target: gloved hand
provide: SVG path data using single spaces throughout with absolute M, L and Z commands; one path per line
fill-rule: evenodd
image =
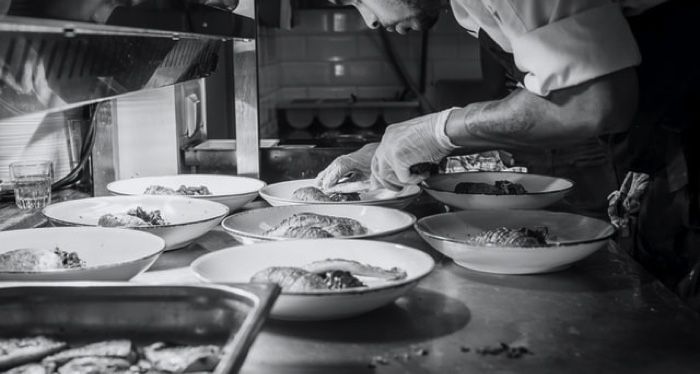
M 445 133 L 445 127 L 448 117 L 455 108 L 419 117 L 389 126 L 386 130 L 372 160 L 371 175 L 371 183 L 374 188 L 386 188 L 399 191 L 405 185 L 416 184 L 429 177 L 428 172 L 417 175 L 410 172 L 411 166 L 426 163 L 436 164 L 458 147 L 452 143 Z
M 378 143 L 370 143 L 355 152 L 341 156 L 335 159 L 331 164 L 318 174 L 315 180 L 315 184 L 324 191 L 336 185 L 340 179 L 346 176 L 350 173 L 357 173 L 353 180 L 362 179 L 368 179 L 371 171 L 371 167 L 372 159 L 375 153 Z

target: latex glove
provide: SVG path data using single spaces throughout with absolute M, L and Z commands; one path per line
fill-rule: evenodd
M 445 125 L 450 114 L 455 108 L 419 117 L 387 127 L 386 131 L 374 155 L 371 168 L 371 182 L 374 188 L 386 188 L 399 191 L 404 185 L 417 184 L 430 176 L 428 172 L 419 175 L 413 174 L 409 170 L 411 166 L 426 163 L 436 164 L 458 147 L 452 143 L 445 133 Z
M 371 172 L 371 167 L 372 159 L 379 144 L 377 143 L 370 143 L 355 152 L 341 156 L 335 159 L 331 164 L 318 174 L 315 180 L 315 184 L 323 190 L 328 190 L 337 184 L 340 179 L 351 173 L 356 173 L 354 180 L 361 179 L 368 179 Z

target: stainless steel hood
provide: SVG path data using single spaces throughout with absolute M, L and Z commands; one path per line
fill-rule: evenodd
M 60 110 L 110 98 L 131 92 L 160 87 L 209 76 L 215 70 L 222 44 L 234 38 L 255 38 L 255 28 L 251 20 L 228 11 L 211 8 L 205 12 L 197 11 L 190 14 L 177 9 L 164 12 L 161 21 L 147 22 L 161 11 L 156 8 L 122 8 L 113 23 L 128 24 L 130 27 L 79 22 L 67 18 L 62 20 L 33 17 L 20 17 L 22 7 L 9 8 L 8 15 L 0 17 L 0 119 L 32 113 Z M 139 23 L 157 25 L 160 29 L 136 27 Z M 32 2 L 19 0 L 19 4 Z

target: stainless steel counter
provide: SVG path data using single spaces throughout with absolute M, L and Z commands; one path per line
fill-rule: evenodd
M 688 308 L 674 295 L 644 271 L 627 255 L 619 252 L 613 244 L 564 271 L 536 276 L 508 276 L 479 273 L 459 267 L 432 249 L 411 230 L 382 239 L 425 250 L 437 260 L 437 268 L 416 289 L 392 305 L 352 319 L 311 323 L 268 321 L 252 348 L 241 373 L 465 373 L 469 372 L 526 373 L 696 373 L 700 372 L 700 316 Z M 221 229 L 215 229 L 184 249 L 164 253 L 148 272 L 138 277 L 135 281 L 198 281 L 186 266 L 202 254 L 238 244 Z M 501 344 L 526 347 L 531 353 L 518 358 L 478 354 L 477 349 Z M 3 228 L 29 227 L 41 223 L 41 218 L 35 217 Z M 429 210 L 429 202 L 422 206 L 421 214 L 438 213 L 440 209 Z
M 384 239 L 424 250 L 436 258 L 439 266 L 412 292 L 391 305 L 362 316 L 345 320 L 309 323 L 268 321 L 252 348 L 241 373 L 464 373 L 468 372 L 529 373 L 589 373 L 593 372 L 700 373 L 700 317 L 681 303 L 674 295 L 642 270 L 626 255 L 616 251 L 614 244 L 562 272 L 533 276 L 507 276 L 479 273 L 459 267 L 430 248 L 412 230 Z M 152 269 L 151 274 L 164 273 L 177 274 L 177 268 L 186 265 L 199 255 L 236 244 L 229 236 L 217 228 L 186 249 L 164 254 Z M 526 347 L 531 353 L 518 358 L 509 358 L 504 355 L 481 355 L 476 350 L 501 343 Z

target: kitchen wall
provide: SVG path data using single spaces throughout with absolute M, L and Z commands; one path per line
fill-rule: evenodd
M 317 9 L 296 10 L 294 14 L 294 27 L 290 30 L 267 28 L 261 29 L 260 68 L 261 131 L 263 137 L 275 137 L 277 130 L 276 105 L 296 99 L 314 99 L 349 98 L 353 95 L 361 99 L 385 99 L 397 97 L 405 88 L 385 56 L 378 31 L 368 29 L 356 10 L 348 8 Z M 435 27 L 430 31 L 428 47 L 427 86 L 428 95 L 438 99 L 434 90 L 446 82 L 478 82 L 481 77 L 478 42 L 470 36 L 458 25 L 449 11 L 445 11 Z M 404 36 L 396 34 L 390 36 L 394 49 L 413 79 L 417 83 L 420 67 L 421 35 L 415 32 Z

